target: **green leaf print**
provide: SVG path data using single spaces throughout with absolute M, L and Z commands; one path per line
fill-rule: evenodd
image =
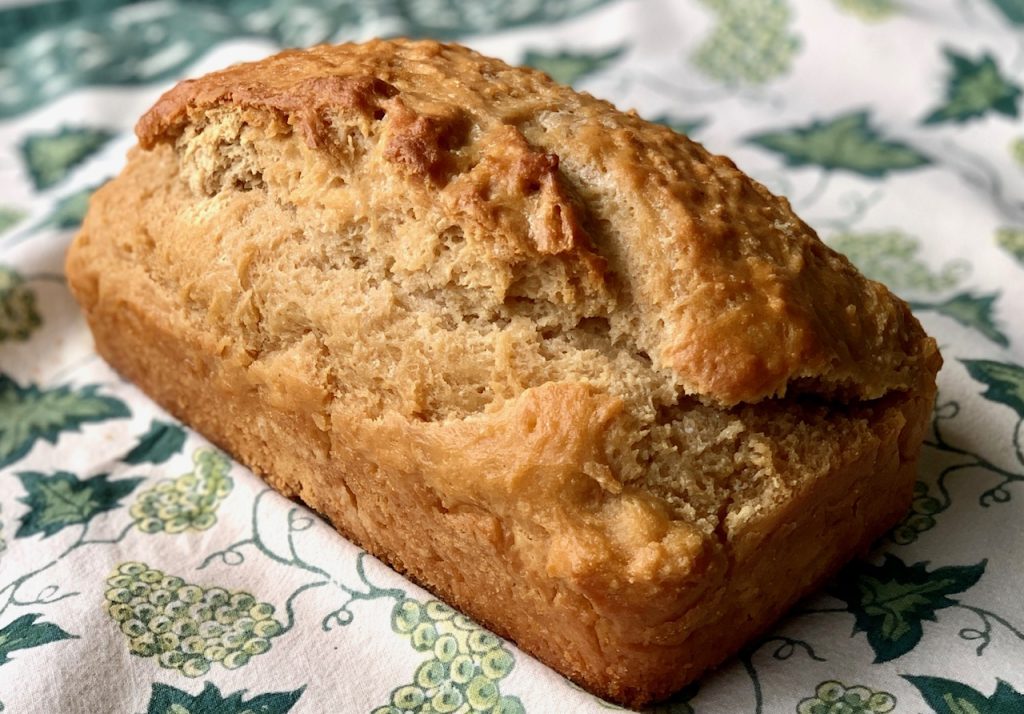
M 131 12 L 130 7 L 102 7 L 94 0 L 90 5 L 91 13 L 77 7 L 77 2 L 57 2 L 47 9 L 37 8 L 34 14 L 42 17 L 10 17 L 14 12 L 0 12 L 0 26 L 10 23 L 3 31 L 16 33 L 19 24 L 29 24 L 30 28 L 13 35 L 5 45 L 5 76 L 0 78 L 0 117 L 8 117 L 44 103 L 77 87 L 102 83 L 120 85 L 150 82 L 177 74 L 204 49 L 239 32 L 239 26 L 207 3 L 164 3 L 145 13 Z M 245 3 L 251 15 L 257 15 L 250 3 Z
M 24 211 L 6 206 L 0 206 L 0 232 L 1 234 L 20 222 L 26 215 Z
M 1018 261 L 1024 267 L 1024 227 L 1005 227 L 999 229 L 996 234 L 996 243 Z
M 886 714 L 895 708 L 897 700 L 892 694 L 882 691 L 874 691 L 865 686 L 859 685 L 848 687 L 837 681 L 825 681 L 818 685 L 813 696 L 801 700 L 797 707 L 797 714 L 830 714 L 834 713 L 851 714 Z
M 76 635 L 71 635 L 55 624 L 37 621 L 42 615 L 38 613 L 32 613 L 21 616 L 0 629 L 0 666 L 10 661 L 10 654 L 15 650 L 32 648 L 53 642 L 68 639 L 77 639 Z
M 800 47 L 800 38 L 792 32 L 792 13 L 786 0 L 702 0 L 717 16 L 717 24 L 710 36 L 700 45 L 693 56 L 694 65 L 711 78 L 728 85 L 760 85 L 787 73 Z
M 1004 347 L 1008 346 L 1009 341 L 1005 334 L 997 327 L 993 314 L 995 302 L 1001 294 L 997 292 L 986 295 L 976 295 L 969 293 L 958 294 L 942 302 L 934 303 L 911 301 L 910 306 L 917 311 L 933 311 L 951 318 L 965 327 L 976 330 L 987 338 Z
M 547 53 L 528 50 L 523 63 L 544 72 L 557 82 L 570 85 L 586 77 L 603 69 L 609 64 L 623 54 L 625 48 L 617 47 L 602 53 L 581 53 L 566 51 L 562 51 L 555 53 Z
M 77 191 L 60 199 L 51 213 L 38 227 L 50 227 L 62 230 L 77 228 L 83 220 L 87 211 L 90 197 L 99 186 L 92 186 Z
M 855 615 L 855 632 L 865 632 L 869 643 L 874 651 L 876 663 L 886 662 L 897 658 L 912 650 L 923 636 L 922 620 L 935 621 L 935 611 L 958 604 L 947 596 L 963 592 L 976 584 L 985 571 L 986 561 L 970 566 L 948 566 L 929 571 L 925 562 L 908 565 L 894 555 L 886 554 L 880 567 L 864 562 L 847 568 L 837 579 L 834 595 L 846 603 L 848 611 Z
M 160 683 L 153 683 L 147 714 L 287 714 L 299 700 L 305 690 L 304 686 L 289 692 L 272 692 L 258 695 L 243 700 L 244 690 L 223 696 L 218 688 L 211 682 L 206 682 L 201 693 L 194 696 L 174 687 Z
M 980 117 L 991 111 L 1012 117 L 1018 117 L 1018 101 L 1022 92 L 1021 88 L 1003 76 L 991 55 L 985 54 L 978 62 L 947 48 L 945 54 L 952 71 L 947 86 L 945 103 L 930 113 L 924 120 L 925 125 L 951 121 L 961 123 L 973 118 Z
M 888 19 L 897 13 L 899 8 L 895 0 L 834 0 L 837 6 L 842 10 L 858 17 L 868 22 L 876 22 Z
M 173 479 L 161 479 L 155 486 L 139 493 L 129 512 L 140 530 L 146 533 L 164 532 L 174 534 L 189 530 L 200 531 L 208 529 L 216 522 L 216 509 L 233 488 L 233 482 L 229 475 L 230 461 L 222 454 L 212 449 L 196 450 L 193 458 L 195 470 Z
M 65 127 L 54 133 L 30 135 L 23 143 L 21 149 L 28 171 L 37 190 L 47 189 L 64 179 L 73 168 L 92 155 L 111 139 L 114 135 L 107 131 L 98 129 Z
M 995 692 L 988 697 L 971 687 L 956 681 L 939 677 L 903 675 L 903 678 L 916 687 L 925 701 L 935 714 L 1020 714 L 1024 709 L 1024 695 L 1002 680 L 997 680 Z
M 684 119 L 680 119 L 667 115 L 662 115 L 652 119 L 651 121 L 662 124 L 681 134 L 688 135 L 692 134 L 704 126 L 707 122 L 706 118 Z
M 862 233 L 847 233 L 831 237 L 828 242 L 831 247 L 847 256 L 866 276 L 883 283 L 895 291 L 910 290 L 936 292 L 955 287 L 970 269 L 969 264 L 962 260 L 948 262 L 939 271 L 933 271 L 919 256 L 921 246 L 919 239 L 897 230 L 887 230 Z
M 15 271 L 0 264 L 0 343 L 9 340 L 27 340 L 31 333 L 43 323 L 37 310 L 35 293 L 26 285 L 24 279 Z
M 560 0 L 556 3 L 549 0 L 434 0 L 434 2 L 404 2 L 395 4 L 395 10 L 400 16 L 409 35 L 451 38 L 472 33 L 506 29 L 535 23 L 550 24 L 606 4 L 610 0 Z M 336 0 L 319 0 L 315 4 L 326 7 L 351 4 L 356 7 L 371 5 L 357 0 L 348 0 L 340 3 Z
M 17 475 L 27 493 L 20 501 L 29 506 L 29 512 L 22 517 L 15 538 L 30 537 L 41 533 L 47 538 L 68 526 L 86 523 L 98 514 L 115 509 L 121 505 L 120 500 L 132 492 L 143 479 L 135 478 L 108 481 L 109 474 L 101 474 L 82 480 L 68 472 L 58 471 L 49 476 L 36 472 L 22 472 Z
M 388 34 L 445 39 L 533 24 L 551 24 L 610 2 L 606 0 L 439 0 L 428 2 L 367 2 L 363 0 L 249 0 L 225 3 L 219 0 L 155 3 L 140 12 L 135 4 L 105 0 L 53 0 L 38 6 L 0 8 L 0 48 L 4 48 L 5 71 L 0 74 L 0 118 L 14 116 L 76 88 L 91 85 L 139 85 L 182 76 L 184 69 L 209 48 L 231 38 L 255 35 L 281 47 L 299 47 L 353 37 L 369 26 L 387 29 Z
M 66 431 L 78 431 L 83 424 L 131 416 L 128 407 L 119 399 L 96 394 L 98 386 L 87 386 L 76 389 L 66 385 L 50 389 L 41 389 L 33 383 L 23 387 L 0 372 L 0 469 L 25 456 L 40 438 L 54 445 L 60 434 Z
M 180 452 L 185 441 L 186 435 L 184 429 L 179 425 L 153 419 L 147 433 L 140 438 L 139 442 L 122 460 L 126 463 L 136 465 L 144 463 L 162 464 L 175 454 Z
M 271 648 L 270 640 L 284 632 L 282 624 L 272 617 L 276 608 L 243 591 L 229 591 L 220 587 L 201 587 L 138 562 L 127 562 L 119 565 L 107 580 L 105 609 L 128 640 L 131 653 L 141 657 L 155 657 L 161 667 L 177 670 L 186 677 L 204 676 L 217 661 L 227 669 L 237 669 Z
M 816 121 L 807 126 L 758 134 L 749 138 L 750 142 L 783 155 L 790 166 L 803 166 L 814 165 L 828 170 L 841 169 L 874 178 L 882 177 L 891 171 L 908 170 L 930 164 L 929 160 L 912 147 L 900 142 L 883 139 L 871 124 L 868 112 L 862 111 L 843 115 L 833 119 Z
M 1015 364 L 986 360 L 961 360 L 972 378 L 986 385 L 986 389 L 981 395 L 988 400 L 1008 406 L 1015 410 L 1020 417 L 1024 419 L 1024 367 Z
M 990 0 L 1012 24 L 1024 25 L 1024 0 Z
M 436 600 L 424 603 L 407 597 L 397 602 L 392 611 L 392 627 L 394 631 L 408 638 L 413 648 L 429 655 L 416 670 L 413 683 L 394 689 L 391 694 L 391 704 L 375 708 L 371 714 L 392 714 L 405 711 L 420 712 L 490 711 L 505 714 L 524 714 L 525 709 L 518 697 L 501 694 L 499 684 L 514 669 L 515 659 L 500 638 L 485 630 L 444 603 Z

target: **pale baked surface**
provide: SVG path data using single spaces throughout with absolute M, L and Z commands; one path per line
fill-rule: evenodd
M 276 487 L 307 502 L 359 543 L 593 691 L 632 705 L 666 696 L 726 657 L 901 516 L 909 502 L 920 443 L 941 359 L 904 304 L 826 247 L 780 198 L 683 136 L 558 85 L 539 73 L 507 66 L 460 47 L 427 42 L 381 41 L 290 52 L 178 85 L 141 119 L 125 172 L 98 192 L 68 258 L 68 277 L 106 359 L 163 405 L 235 454 Z

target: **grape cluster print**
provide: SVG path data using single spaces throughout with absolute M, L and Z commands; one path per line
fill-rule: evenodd
M 140 493 L 130 510 L 131 515 L 140 530 L 147 533 L 179 533 L 189 529 L 200 531 L 210 528 L 216 521 L 216 510 L 222 500 L 231 492 L 233 483 L 229 475 L 230 463 L 224 455 L 212 449 L 198 449 L 193 456 L 195 467 L 194 471 L 172 479 L 161 479 L 155 486 Z
M 963 260 L 954 260 L 946 263 L 938 270 L 933 270 L 921 256 L 922 244 L 920 239 L 898 230 L 881 230 L 858 233 L 844 233 L 830 237 L 828 241 L 831 247 L 847 256 L 865 275 L 884 284 L 895 291 L 939 292 L 957 287 L 970 271 L 970 264 Z
M 26 285 L 23 276 L 11 269 L 0 265 L 0 342 L 7 340 L 26 340 L 41 323 L 41 319 L 37 310 L 35 293 Z
M 1022 168 L 1024 168 L 1024 136 L 1013 139 L 1010 145 L 1010 153 L 1015 162 Z
M 392 609 L 392 626 L 394 631 L 409 638 L 414 649 L 430 655 L 416 670 L 413 684 L 396 688 L 391 695 L 391 704 L 374 709 L 372 714 L 398 714 L 405 712 L 467 714 L 471 712 L 488 712 L 492 714 L 522 714 L 526 711 L 517 696 L 501 696 L 499 684 L 513 669 L 515 662 L 512 653 L 506 649 L 502 640 L 440 601 L 430 601 L 424 604 L 412 599 L 402 599 Z
M 970 271 L 970 264 L 962 259 L 951 260 L 935 271 L 919 254 L 923 245 L 919 239 L 896 229 L 855 233 L 841 233 L 828 239 L 830 246 L 844 254 L 867 276 L 882 283 L 905 298 L 923 297 L 927 294 L 940 295 L 955 288 L 962 283 Z M 943 315 L 1005 347 L 1009 345 L 1008 336 L 1003 332 L 998 318 L 1000 293 L 977 293 L 970 291 L 963 291 L 938 300 L 911 299 L 909 304 L 915 313 L 932 312 Z
M 894 0 L 835 0 L 836 5 L 843 11 L 857 17 L 866 22 L 877 22 L 885 20 L 896 14 L 900 8 Z
M 886 714 L 895 708 L 896 698 L 884 691 L 875 692 L 863 686 L 853 686 L 847 687 L 837 681 L 827 681 L 821 683 L 817 688 L 814 696 L 802 700 L 797 707 L 798 714 Z
M 914 497 L 910 512 L 902 522 L 891 531 L 890 536 L 893 541 L 900 545 L 906 545 L 914 542 L 920 534 L 933 528 L 936 524 L 935 515 L 943 510 L 942 503 L 930 495 L 928 484 L 919 481 L 914 486 Z
M 710 77 L 728 85 L 761 85 L 787 73 L 800 46 L 800 39 L 790 31 L 793 15 L 787 2 L 783 0 L 701 0 L 705 5 L 718 16 L 716 29 L 698 48 L 692 59 L 697 68 Z
M 105 609 L 128 640 L 130 651 L 141 657 L 156 657 L 161 667 L 177 670 L 187 677 L 203 677 L 214 663 L 221 663 L 227 670 L 244 666 L 252 657 L 268 652 L 272 639 L 283 632 L 283 625 L 273 617 L 276 608 L 243 591 L 229 591 L 220 587 L 204 588 L 139 562 L 121 563 L 107 580 Z

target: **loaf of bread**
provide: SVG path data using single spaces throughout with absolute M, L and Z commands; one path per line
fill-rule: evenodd
M 786 202 L 686 137 L 551 81 L 539 72 L 509 66 L 456 45 L 395 40 L 290 51 L 181 83 L 162 97 L 137 125 L 138 140 L 121 175 L 97 192 L 67 258 L 67 276 L 106 361 L 168 410 L 231 453 L 282 493 L 301 499 L 357 544 L 597 695 L 632 706 L 664 698 L 730 656 L 902 517 L 910 502 L 918 452 L 934 397 L 940 354 L 903 302 L 822 243 Z

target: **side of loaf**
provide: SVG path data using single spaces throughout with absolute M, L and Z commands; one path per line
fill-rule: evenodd
M 821 243 L 785 202 L 689 139 L 548 80 L 456 46 L 429 42 L 379 41 L 290 52 L 179 84 L 138 122 L 139 142 L 121 175 L 98 191 L 67 259 L 67 274 L 105 360 L 167 409 L 229 451 L 282 493 L 300 498 L 361 546 L 595 693 L 632 706 L 663 698 L 725 659 L 900 518 L 909 504 L 922 435 L 930 413 L 941 357 L 904 304 Z

